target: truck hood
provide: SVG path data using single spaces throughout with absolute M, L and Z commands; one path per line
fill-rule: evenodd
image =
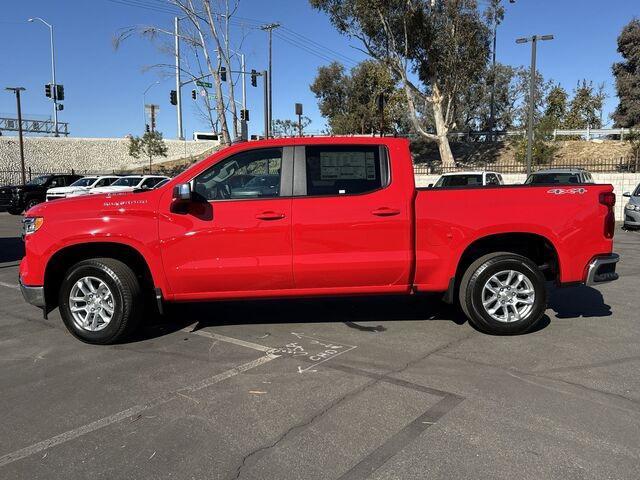
M 19 189 L 26 192 L 40 190 L 44 188 L 42 186 L 30 185 L 7 185 L 0 187 L 0 193 L 10 193 L 18 189 Z
M 640 196 L 632 196 L 631 198 L 630 196 L 628 203 L 634 205 L 640 205 Z
M 82 191 L 90 189 L 90 187 L 83 187 L 75 186 L 77 187 L 68 186 L 66 187 L 59 187 L 51 188 L 47 190 L 47 193 L 58 194 L 65 194 L 72 193 L 78 191 Z
M 122 214 L 132 209 L 138 210 L 155 209 L 157 195 L 152 190 L 147 192 L 131 193 L 120 193 L 74 196 L 61 199 L 51 202 L 40 203 L 29 210 L 25 215 L 32 216 L 42 216 L 53 221 L 57 218 L 69 219 L 74 217 L 85 218 L 92 216 L 101 216 L 112 212 Z

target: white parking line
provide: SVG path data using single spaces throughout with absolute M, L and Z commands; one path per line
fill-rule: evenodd
M 20 289 L 19 285 L 2 282 L 0 280 L 0 286 L 2 286 L 8 288 L 19 290 Z
M 129 408 L 72 430 L 63 433 L 0 457 L 0 467 L 69 441 L 113 424 L 149 409 L 165 404 L 177 398 L 184 392 L 195 392 L 216 384 L 222 381 L 279 358 L 280 356 L 266 353 L 266 355 L 208 378 L 202 380 L 196 383 L 179 389 L 162 396 L 148 403 L 135 405 Z M 260 351 L 268 351 L 267 347 L 222 336 L 211 334 L 218 340 L 230 342 L 250 348 L 260 347 Z
M 272 350 L 272 348 L 261 345 L 254 343 L 218 334 L 212 333 L 207 331 L 201 330 L 192 331 L 192 327 L 187 327 L 181 330 L 184 332 L 190 333 L 216 340 L 225 342 L 253 349 L 259 351 L 264 352 L 268 352 Z

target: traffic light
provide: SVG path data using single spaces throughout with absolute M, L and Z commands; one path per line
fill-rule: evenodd
M 64 86 L 62 85 L 55 85 L 55 89 L 56 91 L 55 96 L 56 94 L 56 100 L 60 101 L 64 100 Z
M 49 98 L 53 98 L 52 95 L 52 85 L 50 84 L 45 84 L 45 96 Z
M 60 111 L 64 110 L 64 105 L 62 104 L 57 104 L 57 110 Z
M 226 67 L 222 66 L 221 68 L 220 66 L 220 77 L 221 81 L 226 81 L 227 77 L 226 72 Z
M 151 131 L 150 130 L 149 124 L 146 124 L 145 126 L 145 130 L 147 133 Z
M 249 110 L 245 109 L 241 109 L 240 113 L 240 117 L 242 121 L 249 121 Z
M 193 100 L 196 100 L 197 96 L 197 92 L 196 90 L 192 90 L 191 92 L 191 96 Z
M 256 87 L 257 87 L 257 77 L 258 75 L 256 70 L 252 68 L 251 73 L 251 86 Z
M 177 105 L 177 94 L 176 90 L 171 90 L 170 93 L 170 101 L 171 105 Z

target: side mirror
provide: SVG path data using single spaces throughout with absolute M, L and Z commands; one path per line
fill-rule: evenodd
M 191 190 L 191 185 L 188 183 L 184 183 L 175 186 L 173 190 L 173 199 L 179 201 L 190 201 L 192 197 Z
M 624 194 L 623 192 L 623 197 L 630 197 L 632 196 L 630 192 L 625 192 Z
M 429 183 L 427 186 L 427 188 L 433 188 L 434 183 L 433 185 L 433 183 Z

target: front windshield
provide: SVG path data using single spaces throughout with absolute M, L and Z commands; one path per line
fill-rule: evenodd
M 50 177 L 51 176 L 39 176 L 27 182 L 27 185 L 39 186 L 43 185 L 47 182 Z
M 635 196 L 640 196 L 640 183 L 635 190 L 632 195 Z
M 142 177 L 122 177 L 110 185 L 113 186 L 123 186 L 132 187 L 137 185 L 142 179 Z
M 74 182 L 69 186 L 74 187 L 86 187 L 92 185 L 93 183 L 96 179 L 95 177 L 84 177 Z
M 448 187 L 465 186 L 482 185 L 482 174 L 463 174 L 461 175 L 457 175 L 443 176 L 436 182 L 435 187 Z

